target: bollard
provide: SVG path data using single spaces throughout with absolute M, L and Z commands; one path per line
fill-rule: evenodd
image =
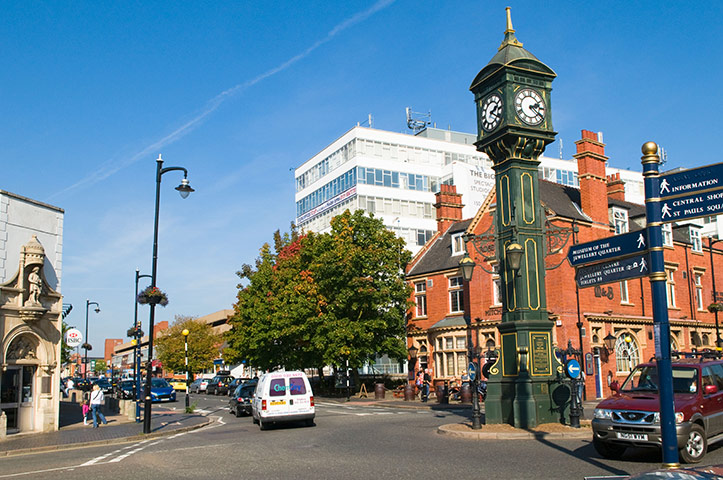
M 375 400 L 381 400 L 385 399 L 385 387 L 383 383 L 376 383 L 375 386 Z
M 448 391 L 446 385 L 437 385 L 436 388 L 436 394 L 437 402 L 440 404 L 448 404 L 449 402 Z
M 404 387 L 404 401 L 413 401 L 415 397 L 414 385 L 407 383 Z
M 460 393 L 460 397 L 461 403 L 471 403 L 472 401 L 472 391 L 470 387 L 469 383 L 465 383 L 461 386 Z

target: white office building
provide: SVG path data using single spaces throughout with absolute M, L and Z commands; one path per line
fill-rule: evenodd
M 464 203 L 463 218 L 472 218 L 494 185 L 494 173 L 490 159 L 475 149 L 476 135 L 432 128 L 428 128 L 415 135 L 392 132 L 357 126 L 344 134 L 295 170 L 297 211 L 295 224 L 303 230 L 320 232 L 329 231 L 331 218 L 348 209 L 352 211 L 362 209 L 382 218 L 387 227 L 406 240 L 409 249 L 415 254 L 431 237 L 437 229 L 434 194 L 439 190 L 439 184 L 454 184 Z M 576 161 L 541 157 L 540 178 L 578 187 Z M 626 201 L 644 204 L 644 194 L 642 173 L 608 167 L 607 175 L 618 173 L 625 182 Z

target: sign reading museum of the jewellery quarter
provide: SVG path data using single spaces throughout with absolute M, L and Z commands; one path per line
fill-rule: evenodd
M 576 274 L 576 282 L 580 288 L 608 283 L 641 277 L 649 275 L 649 257 L 647 253 L 642 255 L 638 255 L 608 262 L 605 262 L 578 268 Z
M 646 236 L 644 231 L 636 231 L 572 246 L 569 248 L 567 257 L 571 266 L 576 266 L 634 254 L 642 252 L 647 249 L 646 243 Z

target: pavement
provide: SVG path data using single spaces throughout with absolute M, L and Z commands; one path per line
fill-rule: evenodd
M 437 430 L 438 434 L 477 440 L 495 440 L 546 439 L 590 439 L 592 434 L 590 423 L 592 419 L 595 406 L 599 403 L 599 399 L 583 402 L 583 414 L 580 422 L 581 428 L 573 428 L 568 425 L 558 424 L 550 424 L 531 429 L 519 429 L 505 424 L 499 425 L 482 425 L 482 429 L 472 430 L 470 422 L 441 425 Z M 395 408 L 424 409 L 442 411 L 469 411 L 471 418 L 472 404 L 454 401 L 444 404 L 438 403 L 433 396 L 428 402 L 421 402 L 416 396 L 414 400 L 406 401 L 401 398 L 391 398 L 391 392 L 387 392 L 384 399 L 375 399 L 373 393 L 367 397 L 352 396 L 348 401 L 344 398 L 324 399 L 326 401 L 334 401 L 347 404 Z M 484 424 L 484 403 L 480 403 L 481 417 Z
M 60 407 L 60 430 L 52 432 L 9 435 L 5 441 L 0 442 L 0 457 L 119 443 L 137 441 L 153 437 L 173 434 L 200 428 L 212 422 L 207 416 L 199 414 L 187 414 L 182 409 L 172 410 L 160 405 L 153 407 L 150 434 L 143 434 L 143 425 L 120 415 L 106 415 L 108 423 L 92 429 L 92 419 L 87 426 L 83 424 L 80 406 L 76 403 L 62 401 Z M 478 440 L 499 439 L 547 438 L 590 438 L 591 432 L 588 424 L 597 401 L 584 402 L 584 416 L 581 422 L 583 428 L 575 429 L 562 425 L 557 425 L 554 431 L 516 429 L 507 425 L 483 425 L 483 430 L 472 430 L 470 422 L 442 425 L 437 429 L 439 434 Z M 471 416 L 472 404 L 452 401 L 446 404 L 438 403 L 433 397 L 427 402 L 422 402 L 417 398 L 411 401 L 406 401 L 400 398 L 393 398 L 391 392 L 387 392 L 384 399 L 374 399 L 374 392 L 366 397 L 353 396 L 347 401 L 346 397 L 336 398 L 326 397 L 317 399 L 321 401 L 355 405 L 394 408 L 423 409 L 438 411 L 469 411 Z M 482 402 L 481 410 L 484 420 L 484 406 Z
M 124 415 L 106 415 L 107 425 L 99 424 L 99 428 L 92 428 L 92 419 L 84 426 L 80 406 L 76 403 L 61 401 L 59 419 L 60 430 L 46 433 L 33 433 L 9 435 L 6 440 L 0 442 L 0 457 L 69 449 L 137 441 L 158 436 L 173 434 L 200 428 L 212 422 L 208 417 L 198 414 L 186 414 L 183 409 L 175 411 L 153 405 L 150 434 L 143 434 L 143 423 L 137 423 Z

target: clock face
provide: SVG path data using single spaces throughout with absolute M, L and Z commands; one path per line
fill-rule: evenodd
M 543 122 L 545 117 L 546 107 L 544 100 L 539 92 L 528 88 L 524 88 L 515 95 L 515 111 L 520 120 L 529 125 L 537 125 Z
M 481 105 L 480 110 L 479 121 L 481 126 L 485 131 L 489 132 L 495 129 L 500 123 L 502 116 L 502 99 L 498 94 L 494 93 L 486 98 Z

